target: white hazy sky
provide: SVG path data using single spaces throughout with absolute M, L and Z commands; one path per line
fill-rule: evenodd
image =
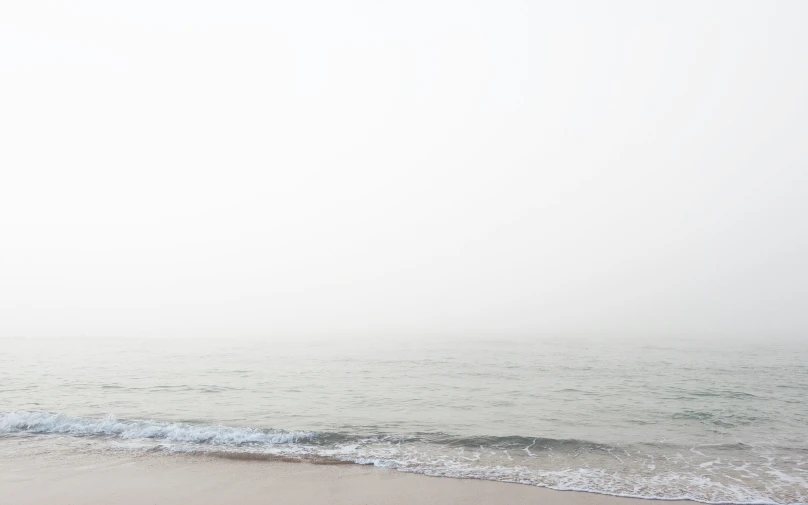
M 696 335 L 808 335 L 808 1 L 355 1 L 202 1 L 198 0 L 76 1 L 6 0 L 0 4 L 0 336 L 329 335 L 465 333 Z

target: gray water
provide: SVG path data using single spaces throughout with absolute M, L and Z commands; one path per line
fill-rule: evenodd
M 611 339 L 495 339 L 431 340 L 381 339 L 377 341 L 272 343 L 241 340 L 0 340 L 0 442 L 5 438 L 81 437 L 93 441 L 99 450 L 154 450 L 259 455 L 351 461 L 437 476 L 489 479 L 618 495 L 735 503 L 807 503 L 808 489 L 808 346 L 797 343 L 712 342 L 672 340 L 651 344 Z

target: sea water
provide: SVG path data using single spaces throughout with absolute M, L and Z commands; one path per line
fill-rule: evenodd
M 0 442 L 36 438 L 36 442 L 79 438 L 90 441 L 95 450 L 188 452 L 233 457 L 356 462 L 435 476 L 497 480 L 569 490 L 662 499 L 690 499 L 710 503 L 808 503 L 808 346 L 800 341 L 770 341 L 529 337 L 407 339 L 380 336 L 376 339 L 264 340 L 216 339 L 0 339 Z

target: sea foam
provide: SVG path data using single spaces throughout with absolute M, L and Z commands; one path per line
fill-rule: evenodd
M 315 434 L 311 432 L 262 430 L 242 427 L 212 426 L 149 420 L 120 420 L 111 415 L 100 419 L 77 417 L 59 413 L 20 411 L 0 412 L 0 434 L 55 434 L 77 436 L 103 436 L 124 439 L 146 439 L 158 441 L 229 446 L 291 444 L 312 438 Z
M 389 435 L 277 430 L 153 420 L 122 420 L 111 415 L 101 418 L 78 417 L 67 414 L 16 410 L 0 412 L 0 437 L 43 435 L 96 438 L 106 447 L 106 441 L 127 441 L 121 449 L 154 448 L 171 452 L 199 453 L 214 457 L 245 460 L 337 462 L 350 462 L 433 476 L 492 480 L 533 485 L 560 490 L 574 490 L 629 497 L 669 500 L 690 500 L 716 504 L 805 504 L 808 481 L 798 473 L 781 471 L 775 461 L 759 465 L 770 477 L 765 489 L 754 485 L 754 478 L 759 474 L 731 465 L 716 470 L 717 459 L 707 466 L 698 459 L 691 461 L 682 459 L 683 448 L 657 446 L 670 454 L 673 464 L 662 470 L 666 455 L 634 454 L 631 449 L 583 441 L 521 437 L 456 437 L 440 434 L 400 437 Z M 731 471 L 740 471 L 744 480 L 727 478 Z M 731 448 L 700 446 L 701 450 L 715 449 L 723 453 Z M 694 447 L 689 453 L 695 458 L 704 458 Z M 609 459 L 620 464 L 606 469 Z

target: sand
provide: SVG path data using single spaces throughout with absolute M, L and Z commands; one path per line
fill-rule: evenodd
M 269 461 L 248 461 L 196 455 L 122 451 L 86 451 L 72 447 L 56 447 L 33 441 L 0 439 L 0 505 L 101 505 L 118 504 L 122 505 L 305 504 L 455 505 L 482 504 L 637 505 L 656 502 L 586 493 L 557 491 L 523 485 L 488 481 L 436 478 L 361 465 L 326 465 Z

